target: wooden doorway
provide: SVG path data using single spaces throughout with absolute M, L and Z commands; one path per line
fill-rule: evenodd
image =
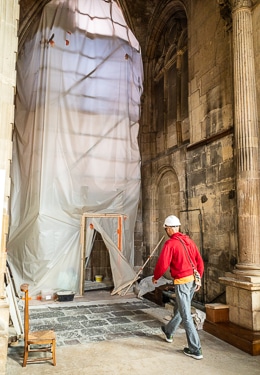
M 81 295 L 84 295 L 84 291 L 86 268 L 86 235 L 87 225 L 88 225 L 89 229 L 95 231 L 96 229 L 94 225 L 91 221 L 92 218 L 100 218 L 110 219 L 116 220 L 117 226 L 116 232 L 117 242 L 117 248 L 122 252 L 123 240 L 123 221 L 126 217 L 125 215 L 113 213 L 101 214 L 87 213 L 83 213 L 81 221 L 81 242 L 80 240 L 81 246 L 81 272 L 80 279 L 81 291 Z M 99 240 L 100 238 L 99 245 L 97 242 L 94 246 L 101 246 L 98 250 L 99 253 L 104 255 L 104 259 L 105 263 L 104 265 L 96 265 L 96 270 L 101 272 L 102 266 L 108 273 L 109 278 L 109 267 L 107 262 L 107 258 L 104 254 L 105 245 L 100 234 L 97 234 Z M 91 254 L 93 249 L 94 241 L 91 246 Z M 93 278 L 94 274 L 91 274 L 87 277 Z M 88 220 L 88 224 L 87 223 L 87 219 L 91 219 Z M 95 257 L 96 254 L 91 258 Z M 100 243 L 103 242 L 103 244 Z

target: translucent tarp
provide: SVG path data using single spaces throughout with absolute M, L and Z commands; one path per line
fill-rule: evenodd
M 152 281 L 153 276 L 148 276 L 140 281 L 140 283 L 135 287 L 135 291 L 138 297 L 138 298 L 142 298 L 142 296 L 149 292 L 150 292 L 154 291 L 157 287 L 168 284 L 172 285 L 173 283 L 173 281 L 166 278 L 162 276 L 161 278 L 157 280 L 157 284 L 155 285 Z
M 19 56 L 17 67 L 17 93 L 12 172 L 11 221 L 8 245 L 8 258 L 17 290 L 22 282 L 29 282 L 31 295 L 47 288 L 80 291 L 80 223 L 83 212 L 104 213 L 116 213 L 125 215 L 122 255 L 131 267 L 134 260 L 134 229 L 140 190 L 140 157 L 137 139 L 143 74 L 141 56 L 137 40 L 127 26 L 116 2 L 101 0 L 62 0 L 52 1 L 45 6 L 37 32 L 25 45 Z M 113 228 L 108 226 L 103 237 L 107 236 L 114 241 Z M 120 287 L 120 276 L 116 276 L 115 286 Z M 101 222 L 100 232 L 105 229 Z M 116 261 L 111 267 L 116 268 Z
M 111 294 L 119 293 L 132 282 L 132 280 L 136 277 L 136 273 L 126 259 L 123 254 L 118 248 L 115 243 L 118 237 L 117 233 L 117 224 L 115 218 L 88 218 L 86 224 L 86 254 L 86 262 L 90 256 L 92 247 L 92 242 L 94 234 L 94 230 L 98 231 L 101 234 L 107 249 L 108 248 L 111 267 L 112 274 L 114 283 L 114 289 Z

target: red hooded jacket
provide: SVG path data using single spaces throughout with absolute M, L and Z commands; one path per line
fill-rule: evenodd
M 198 249 L 196 245 L 188 236 L 181 233 L 177 232 L 170 237 L 165 243 L 159 256 L 154 272 L 154 277 L 156 281 L 165 273 L 168 268 L 170 268 L 170 272 L 173 279 L 179 279 L 184 277 L 193 275 L 193 269 L 188 256 L 185 250 L 181 241 L 184 243 L 189 254 L 191 260 L 194 266 L 199 272 L 202 278 L 204 270 L 204 265 L 203 260 Z

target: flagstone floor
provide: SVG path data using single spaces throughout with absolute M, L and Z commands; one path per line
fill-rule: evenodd
M 57 340 L 57 346 L 72 345 L 107 340 L 111 340 L 119 337 L 136 336 L 148 336 L 160 332 L 160 321 L 149 313 L 151 310 L 158 309 L 158 306 L 148 300 L 142 301 L 137 300 L 133 301 L 124 301 L 111 304 L 75 302 L 72 304 L 66 303 L 37 308 L 37 306 L 30 309 L 30 324 L 31 330 L 41 330 L 52 329 L 56 332 Z
M 77 297 L 71 302 L 43 302 L 34 300 L 30 301 L 30 319 L 31 329 L 54 329 L 57 337 L 57 366 L 52 366 L 51 362 L 28 364 L 25 368 L 21 367 L 23 354 L 23 340 L 8 347 L 7 367 L 6 375 L 49 375 L 53 374 L 64 375 L 156 375 L 160 374 L 189 375 L 195 372 L 201 375 L 260 375 L 260 357 L 253 357 L 201 330 L 199 332 L 201 339 L 204 358 L 201 362 L 183 355 L 183 349 L 187 344 L 184 330 L 180 327 L 176 333 L 172 345 L 166 342 L 160 328 L 169 318 L 170 311 L 145 299 L 141 300 L 132 295 L 126 297 L 112 296 L 106 291 L 87 292 L 83 297 Z

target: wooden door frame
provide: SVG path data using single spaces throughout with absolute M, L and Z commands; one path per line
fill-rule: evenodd
M 86 230 L 86 219 L 91 218 L 117 218 L 118 220 L 117 234 L 118 238 L 117 242 L 117 246 L 120 251 L 122 251 L 123 227 L 123 220 L 127 219 L 126 218 L 126 215 L 115 213 L 102 213 L 104 214 L 96 213 L 89 213 L 87 212 L 82 214 L 81 222 L 80 239 L 81 252 L 80 269 L 80 295 L 83 296 L 84 294 L 84 284 L 85 276 L 84 278 L 85 270 L 85 248 L 86 238 L 85 234 Z M 95 229 L 93 224 L 91 222 L 90 225 L 91 229 Z

